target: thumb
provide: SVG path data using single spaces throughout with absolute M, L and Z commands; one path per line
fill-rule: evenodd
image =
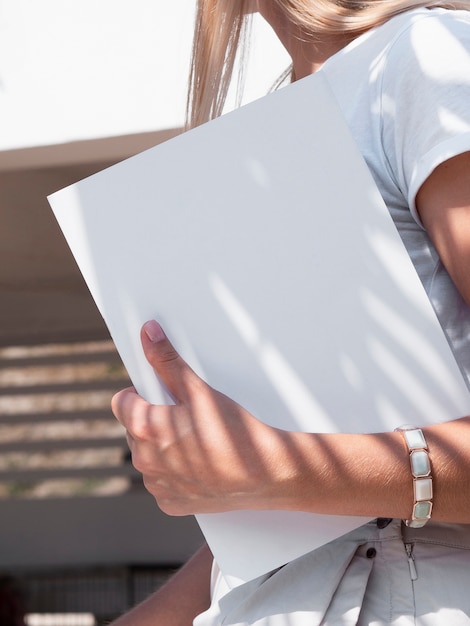
M 196 374 L 176 351 L 164 332 L 161 326 L 154 319 L 144 324 L 141 331 L 141 339 L 144 352 L 148 361 L 155 371 L 158 376 L 176 400 L 182 402 L 188 399 L 191 381 L 200 380 Z

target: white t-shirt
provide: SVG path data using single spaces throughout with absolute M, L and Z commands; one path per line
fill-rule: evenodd
M 417 216 L 414 201 L 419 188 L 436 166 L 453 156 L 470 150 L 470 12 L 420 8 L 400 15 L 360 37 L 327 61 L 320 71 L 327 77 L 358 145 L 373 175 L 432 303 L 456 358 L 470 386 L 470 311 L 450 279 Z

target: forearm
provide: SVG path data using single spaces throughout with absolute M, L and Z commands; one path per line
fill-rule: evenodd
M 401 433 L 391 432 L 376 434 L 322 434 L 288 433 L 284 445 L 289 454 L 283 454 L 283 463 L 278 466 L 278 493 L 280 499 L 277 505 L 282 508 L 329 514 L 405 518 L 410 516 L 413 499 L 413 492 L 409 458 Z M 432 467 L 434 497 L 433 520 L 457 523 L 470 523 L 470 509 L 468 497 L 470 482 L 470 417 L 455 421 L 423 428 L 429 448 Z
M 207 609 L 210 604 L 210 575 L 212 563 L 212 556 L 208 547 L 204 546 L 164 586 L 139 605 L 113 623 L 112 626 L 172 626 L 190 626 L 195 617 Z
M 194 373 L 176 352 L 156 322 L 148 322 L 142 334 L 142 343 L 148 359 L 177 400 L 175 405 L 162 406 L 150 405 L 132 389 L 122 391 L 113 398 L 113 412 L 126 429 L 134 466 L 143 473 L 146 487 L 155 498 L 163 511 L 171 515 L 203 514 L 245 509 L 294 510 L 334 515 L 410 518 L 414 500 L 409 455 L 400 432 L 373 434 L 317 434 L 290 432 L 273 428 L 257 419 L 237 403 L 209 386 Z M 434 484 L 434 519 L 454 523 L 470 523 L 468 499 L 470 468 L 470 417 L 424 428 L 429 448 Z M 404 415 L 403 422 L 412 421 L 412 417 Z

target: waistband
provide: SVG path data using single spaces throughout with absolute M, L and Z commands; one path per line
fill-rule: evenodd
M 470 549 L 470 524 L 453 524 L 430 521 L 423 527 L 419 529 L 408 528 L 400 519 L 390 519 L 379 518 L 373 520 L 362 526 L 352 531 L 343 537 L 339 539 L 359 543 L 373 541 L 379 541 L 396 539 L 400 539 L 405 543 L 425 543 L 445 545 L 458 548 Z

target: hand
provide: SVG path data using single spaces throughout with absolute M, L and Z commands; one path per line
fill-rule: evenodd
M 126 429 L 134 466 L 143 474 L 145 487 L 156 499 L 161 509 L 171 515 L 217 512 L 246 508 L 252 509 L 277 508 L 274 500 L 289 496 L 288 476 L 283 477 L 284 470 L 279 448 L 288 434 L 263 424 L 235 402 L 212 388 L 196 375 L 177 353 L 158 324 L 152 320 L 144 325 L 141 335 L 142 344 L 147 359 L 177 401 L 175 406 L 158 406 L 149 404 L 131 388 L 119 392 L 113 399 L 112 405 L 115 416 Z

